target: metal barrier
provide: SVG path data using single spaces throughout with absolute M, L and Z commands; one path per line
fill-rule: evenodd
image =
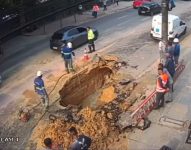
M 130 116 L 132 119 L 132 126 L 136 126 L 141 120 L 142 119 L 148 116 L 151 111 L 153 110 L 156 103 L 156 91 L 153 91 L 147 98 L 143 100 L 143 101 L 137 108 Z M 174 77 L 174 81 L 175 83 L 177 79 L 185 68 L 184 61 L 182 60 L 178 66 L 177 65 L 176 72 Z

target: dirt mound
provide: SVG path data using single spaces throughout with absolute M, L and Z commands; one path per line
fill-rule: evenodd
M 58 120 L 54 123 L 50 124 L 41 137 L 41 142 L 43 146 L 43 140 L 48 137 L 52 138 L 57 144 L 59 144 L 63 145 L 63 147 L 68 149 L 74 140 L 68 133 L 68 129 L 72 126 L 76 127 L 77 131 L 78 129 L 79 134 L 84 134 L 90 137 L 92 137 L 94 142 L 92 144 L 91 149 L 94 150 L 100 149 L 104 150 L 104 146 L 105 147 L 112 142 L 112 139 L 108 140 L 107 137 L 111 131 L 109 124 L 104 114 L 100 113 L 96 113 L 96 111 L 92 111 L 92 110 L 88 108 L 83 108 L 78 114 L 79 116 L 83 116 L 83 123 L 79 124 L 65 122 L 61 120 Z
M 100 101 L 104 103 L 106 103 L 110 102 L 116 98 L 117 96 L 115 92 L 115 88 L 113 86 L 109 86 L 109 87 L 104 89 L 102 92 L 101 96 L 100 97 Z

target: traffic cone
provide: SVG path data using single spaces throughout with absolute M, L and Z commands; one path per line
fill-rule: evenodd
M 88 61 L 90 58 L 88 54 L 88 52 L 86 48 L 85 47 L 83 58 L 84 61 Z

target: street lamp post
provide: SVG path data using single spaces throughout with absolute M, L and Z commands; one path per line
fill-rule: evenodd
M 162 5 L 162 40 L 165 41 L 167 47 L 168 39 L 168 0 L 162 0 L 161 7 Z M 164 49 L 167 50 L 167 48 Z

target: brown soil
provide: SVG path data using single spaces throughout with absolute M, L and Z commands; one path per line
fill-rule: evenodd
M 100 101 L 103 103 L 108 103 L 114 100 L 117 96 L 115 92 L 115 88 L 112 86 L 110 86 L 108 87 L 104 89 L 103 89 L 102 93 L 100 97 Z
M 93 94 L 104 85 L 105 82 L 110 78 L 113 73 L 112 67 L 113 68 L 115 64 L 114 60 L 110 65 L 112 66 L 110 66 L 102 64 L 97 64 L 91 65 L 80 71 L 66 80 L 62 88 L 59 92 L 61 99 L 60 104 L 64 106 L 66 106 L 70 104 L 75 105 L 81 104 L 85 98 L 86 99 L 89 96 Z
M 117 62 L 110 59 L 106 64 L 104 63 L 99 64 L 97 63 L 84 68 L 74 75 L 70 75 L 60 80 L 55 90 L 55 91 L 59 91 L 61 89 L 59 93 L 62 99 L 60 100 L 61 105 L 67 106 L 65 110 L 60 110 L 56 107 L 56 112 L 51 112 L 56 116 L 57 120 L 53 123 L 43 122 L 43 121 L 35 128 L 31 137 L 30 141 L 37 144 L 36 149 L 42 149 L 43 144 L 43 140 L 48 137 L 52 138 L 55 143 L 63 145 L 64 148 L 69 148 L 70 144 L 75 140 L 68 133 L 68 129 L 73 126 L 77 128 L 79 134 L 84 134 L 92 138 L 93 142 L 91 148 L 93 150 L 112 150 L 116 149 L 121 150 L 128 150 L 128 145 L 126 139 L 125 141 L 126 136 L 122 136 L 120 129 L 117 124 L 119 114 L 129 109 L 135 101 L 140 101 L 145 92 L 147 87 L 145 85 L 149 84 L 149 80 L 146 80 L 149 76 L 143 79 L 140 83 L 132 82 L 126 85 L 120 85 L 119 81 L 125 76 L 122 74 L 116 74 L 116 68 Z M 83 103 L 85 99 L 96 92 L 97 92 L 98 97 L 90 98 L 92 102 L 97 101 L 96 98 L 100 101 L 97 104 L 97 108 L 92 109 L 89 107 L 83 108 L 77 105 Z M 66 114 L 69 114 L 71 120 L 67 120 Z M 54 98 L 58 96 L 57 92 L 56 94 L 51 94 Z M 77 107 L 77 111 L 73 111 L 74 108 Z M 125 77 L 129 77 L 126 73 Z M 76 122 L 74 118 L 78 118 Z

